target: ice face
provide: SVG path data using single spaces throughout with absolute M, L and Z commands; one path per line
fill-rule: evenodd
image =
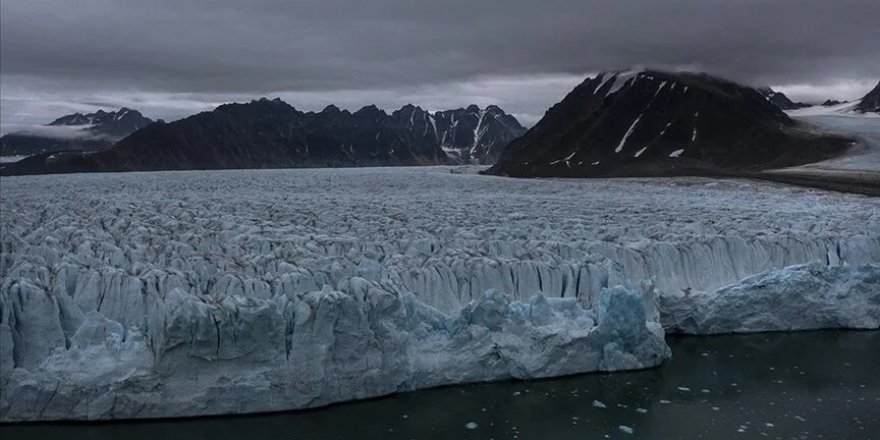
M 799 264 L 818 263 L 820 270 L 842 268 L 873 273 L 880 258 L 880 219 L 874 199 L 759 183 L 697 179 L 519 180 L 476 175 L 441 167 L 416 168 L 145 173 L 3 178 L 0 195 L 2 296 L 0 305 L 0 416 L 4 420 L 177 416 L 293 409 L 444 384 L 656 366 L 668 353 L 658 321 L 697 303 L 669 307 L 668 297 L 733 292 L 725 287 L 762 273 Z M 757 295 L 740 296 L 741 307 L 784 305 Z M 851 326 L 854 321 L 818 320 L 824 326 Z M 841 295 L 866 293 L 840 286 Z
M 880 264 L 856 266 L 830 266 L 814 263 L 770 271 L 741 281 L 708 294 L 670 295 L 661 298 L 663 324 L 669 331 L 695 334 L 740 333 L 761 331 L 804 330 L 833 328 L 880 329 Z
M 51 304 L 51 296 L 44 292 L 22 296 L 17 284 L 13 283 L 12 316 L 1 325 L 16 334 L 11 362 L 18 368 L 4 371 L 3 420 L 102 419 L 122 417 L 152 417 L 262 411 L 311 407 L 343 400 L 376 396 L 400 391 L 466 382 L 549 377 L 587 371 L 633 369 L 655 366 L 671 355 L 658 326 L 647 323 L 641 297 L 623 288 L 603 289 L 599 316 L 572 299 L 548 299 L 539 294 L 526 304 L 491 289 L 456 313 L 447 315 L 425 304 L 411 294 L 398 296 L 363 278 L 352 277 L 340 292 L 329 288 L 299 296 L 265 299 L 230 296 L 218 301 L 186 294 L 176 287 L 149 309 L 144 328 L 125 328 L 94 310 L 87 314 L 66 348 L 63 341 L 38 364 L 33 357 L 46 355 L 44 347 L 31 347 L 23 343 L 40 340 L 19 314 L 23 297 Z M 22 358 L 20 354 L 33 350 L 31 357 Z

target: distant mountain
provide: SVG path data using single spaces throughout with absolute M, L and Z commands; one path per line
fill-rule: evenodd
M 715 173 L 727 170 L 754 170 L 812 162 L 832 157 L 846 150 L 851 139 L 822 135 L 801 127 L 755 89 L 703 74 L 689 73 L 673 73 L 645 70 L 625 73 L 607 72 L 586 80 L 550 109 L 539 123 L 505 149 L 498 163 L 488 173 L 518 176 L 646 176 Z
M 442 149 L 453 159 L 460 163 L 494 164 L 507 144 L 522 135 L 527 131 L 513 116 L 507 114 L 497 106 L 491 105 L 482 110 L 474 104 L 466 108 L 437 112 L 428 117 L 432 124 L 436 129 L 435 135 L 439 140 Z
M 230 104 L 174 122 L 152 124 L 119 141 L 111 150 L 93 154 L 71 153 L 43 155 L 3 169 L 3 174 L 18 174 L 91 171 L 168 170 L 203 169 L 431 165 L 466 162 L 483 163 L 494 160 L 506 143 L 525 131 L 515 119 L 494 106 L 482 110 L 475 106 L 432 114 L 410 104 L 389 114 L 371 105 L 352 113 L 331 105 L 320 112 L 302 112 L 279 99 L 269 100 L 264 98 L 243 104 Z
M 801 108 L 810 107 L 810 105 L 804 103 L 791 101 L 784 93 L 774 91 L 769 87 L 757 88 L 759 93 L 766 99 L 778 107 L 782 110 L 792 110 Z
M 846 101 L 841 101 L 829 99 L 819 105 L 829 107 L 835 106 L 846 103 Z
M 25 131 L 11 133 L 0 137 L 0 156 L 23 156 L 60 151 L 101 151 L 109 149 L 117 141 L 139 129 L 151 124 L 152 120 L 143 116 L 140 112 L 125 107 L 117 111 L 106 112 L 102 110 L 88 114 L 76 113 L 60 117 L 44 126 Z
M 454 163 L 479 164 L 494 164 L 504 147 L 511 141 L 525 133 L 526 129 L 519 124 L 515 117 L 507 114 L 497 106 L 491 105 L 483 109 L 473 105 L 455 110 L 439 111 L 432 114 L 414 105 L 407 105 L 392 113 L 391 117 L 402 130 L 416 137 L 420 137 L 438 145 Z
M 854 110 L 861 112 L 867 112 L 880 113 L 880 82 L 878 82 L 877 86 L 864 96 L 856 106 Z

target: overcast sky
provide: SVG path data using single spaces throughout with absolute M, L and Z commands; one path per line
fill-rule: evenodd
M 431 110 L 495 103 L 530 125 L 587 75 L 597 71 L 641 66 L 705 71 L 754 85 L 770 85 L 789 93 L 795 100 L 854 99 L 866 93 L 880 78 L 880 0 L 577 0 L 198 0 L 2 0 L 0 9 L 0 123 L 7 132 L 10 127 L 47 122 L 64 113 L 129 106 L 152 118 L 176 119 L 227 102 L 279 96 L 301 110 L 318 110 L 331 103 L 353 110 L 371 103 L 390 110 L 410 102 Z

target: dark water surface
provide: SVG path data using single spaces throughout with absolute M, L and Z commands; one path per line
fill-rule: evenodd
M 469 385 L 422 391 L 304 411 L 266 415 L 96 424 L 57 424 L 2 426 L 2 440 L 27 439 L 154 439 L 353 439 L 633 439 L 637 438 L 678 439 L 880 439 L 880 331 L 864 332 L 817 332 L 736 336 L 668 338 L 675 357 L 660 368 L 638 372 L 591 374 L 541 381 Z

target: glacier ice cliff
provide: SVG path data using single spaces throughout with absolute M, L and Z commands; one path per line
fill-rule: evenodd
M 706 333 L 823 328 L 878 328 L 877 283 L 880 260 L 880 212 L 875 199 L 760 183 L 698 179 L 520 180 L 482 176 L 446 167 L 425 168 L 228 171 L 45 176 L 3 178 L 0 194 L 0 414 L 1 420 L 102 419 L 239 413 L 299 408 L 445 384 L 651 367 L 669 356 L 661 324 L 673 332 Z
M 511 301 L 509 297 L 491 289 L 456 313 L 447 315 L 421 302 L 413 295 L 398 296 L 360 277 L 345 280 L 340 290 L 325 289 L 301 295 L 283 295 L 269 299 L 228 297 L 220 301 L 189 295 L 175 287 L 162 296 L 148 298 L 149 308 L 140 325 L 126 328 L 95 310 L 79 317 L 75 332 L 66 337 L 61 300 L 25 281 L 11 285 L 11 300 L 4 304 L 3 335 L 13 334 L 12 350 L 2 352 L 4 392 L 0 399 L 3 420 L 103 419 L 237 413 L 312 407 L 344 400 L 372 397 L 396 392 L 443 385 L 514 378 L 538 378 L 586 372 L 654 367 L 671 355 L 660 324 L 648 320 L 641 296 L 622 287 L 602 290 L 597 310 L 584 309 L 576 298 L 548 298 L 539 294 L 527 302 Z
M 814 263 L 763 273 L 722 288 L 715 292 L 662 296 L 660 308 L 664 327 L 669 331 L 696 334 L 739 333 L 766 331 L 805 330 L 836 328 L 867 329 L 880 329 L 880 265 L 846 266 L 829 267 Z

